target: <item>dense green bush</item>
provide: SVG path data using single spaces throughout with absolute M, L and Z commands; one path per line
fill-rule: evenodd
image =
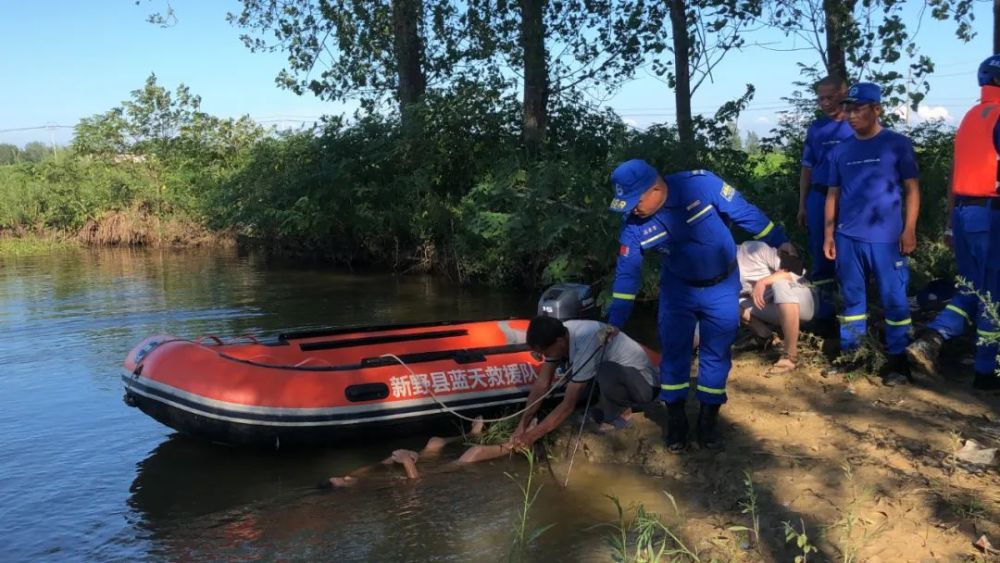
M 86 120 L 73 150 L 40 162 L 0 166 L 0 230 L 38 227 L 71 232 L 110 211 L 133 210 L 159 217 L 184 217 L 213 229 L 231 231 L 282 252 L 329 261 L 410 271 L 436 271 L 460 281 L 532 287 L 561 280 L 608 281 L 613 271 L 620 218 L 606 210 L 611 191 L 607 178 L 614 165 L 629 158 L 644 158 L 663 170 L 676 170 L 696 152 L 697 166 L 718 172 L 802 244 L 805 235 L 795 224 L 803 116 L 789 122 L 753 156 L 732 148 L 729 116 L 698 120 L 697 150 L 679 145 L 676 130 L 663 124 L 636 132 L 610 111 L 591 108 L 579 100 L 564 100 L 552 108 L 548 137 L 541 154 L 530 157 L 522 150 L 518 99 L 465 82 L 443 93 L 432 93 L 402 121 L 395 115 L 366 115 L 352 122 L 332 118 L 314 131 L 267 135 L 249 120 L 221 120 L 200 114 L 192 101 L 188 110 L 166 112 L 175 121 L 174 136 L 135 141 L 129 116 L 141 103 Z M 915 282 L 950 275 L 954 264 L 940 241 L 952 136 L 939 126 L 923 126 L 911 132 L 918 149 L 924 200 L 918 229 L 923 241 L 913 261 Z M 137 99 L 170 97 L 153 80 L 132 95 Z M 646 296 L 655 296 L 656 264 L 647 260 Z M 179 88 L 178 100 L 192 99 Z

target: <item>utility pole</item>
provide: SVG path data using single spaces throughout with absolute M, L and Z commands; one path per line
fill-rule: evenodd
M 50 134 L 50 146 L 52 150 L 54 158 L 58 158 L 58 154 L 55 141 L 55 127 L 53 123 L 46 124 Z

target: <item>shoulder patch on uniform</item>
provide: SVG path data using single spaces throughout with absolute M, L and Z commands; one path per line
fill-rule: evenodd
M 690 211 L 691 210 L 695 208 L 701 204 L 701 200 L 696 200 L 686 206 L 686 210 Z
M 624 245 L 620 245 L 619 254 L 620 256 L 624 257 L 628 257 L 629 255 L 629 247 L 630 246 L 622 244 Z
M 728 201 L 732 201 L 735 194 L 735 189 L 727 183 L 724 182 L 720 193 L 723 198 Z

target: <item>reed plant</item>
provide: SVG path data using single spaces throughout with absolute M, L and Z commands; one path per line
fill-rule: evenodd
M 700 562 L 701 558 L 697 551 L 688 547 L 679 536 L 677 532 L 656 513 L 648 511 L 642 503 L 633 504 L 627 511 L 623 509 L 618 498 L 611 495 L 606 495 L 615 505 L 618 515 L 618 521 L 597 525 L 608 529 L 607 541 L 612 551 L 612 560 L 621 563 L 656 563 L 661 561 L 682 562 Z M 668 491 L 663 491 L 670 501 L 676 515 L 681 516 L 674 497 Z
M 529 530 L 528 521 L 531 510 L 543 486 L 534 484 L 535 464 L 535 457 L 533 451 L 527 450 L 524 454 L 528 463 L 527 475 L 523 483 L 515 476 L 508 472 L 504 474 L 517 485 L 521 493 L 521 504 L 517 522 L 515 523 L 510 548 L 508 552 L 508 562 L 526 560 L 527 552 L 530 546 L 543 534 L 555 525 L 554 523 L 535 528 Z

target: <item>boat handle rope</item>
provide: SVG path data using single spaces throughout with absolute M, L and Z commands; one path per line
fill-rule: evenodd
M 327 366 L 332 366 L 331 363 L 323 359 L 310 356 L 306 358 L 295 364 L 293 367 L 298 368 L 306 365 L 311 362 L 315 361 L 317 362 L 321 362 Z
M 548 397 L 558 389 L 567 385 L 571 382 L 579 382 L 573 379 L 574 374 L 578 372 L 596 356 L 598 352 L 602 352 L 601 359 L 604 355 L 603 352 L 608 340 L 604 340 L 578 368 L 573 368 L 551 385 L 549 389 L 540 397 L 520 410 L 505 416 L 489 419 L 481 419 L 485 423 L 492 423 L 504 421 L 521 415 Z M 443 402 L 433 391 L 432 386 L 428 385 L 427 389 L 429 394 L 442 410 L 468 422 L 474 422 L 478 419 L 462 414 Z M 404 361 L 394 354 L 388 352 L 380 357 L 392 358 L 407 370 L 411 376 L 416 377 L 415 373 Z M 593 386 L 590 393 L 592 398 Z M 589 399 L 587 407 L 589 408 Z

